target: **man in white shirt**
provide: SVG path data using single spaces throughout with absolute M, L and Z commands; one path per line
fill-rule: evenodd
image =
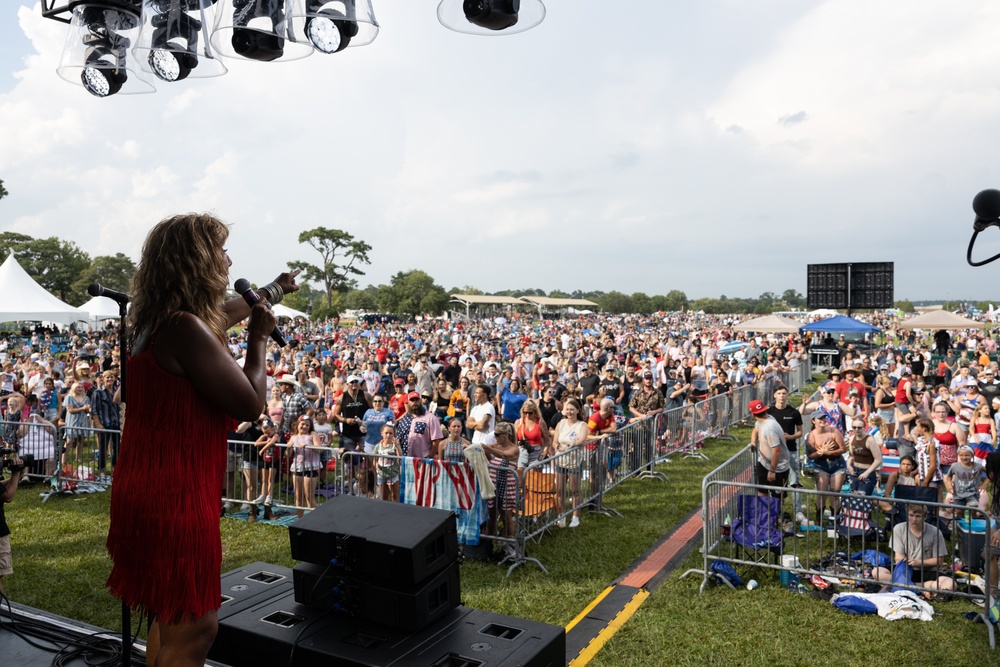
M 480 385 L 475 388 L 474 397 L 475 404 L 470 410 L 466 423 L 466 427 L 473 430 L 472 444 L 495 444 L 496 440 L 494 434 L 496 419 L 495 409 L 489 401 L 489 388 L 484 385 Z

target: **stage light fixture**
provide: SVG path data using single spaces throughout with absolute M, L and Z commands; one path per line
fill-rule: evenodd
M 350 46 L 362 46 L 371 43 L 378 34 L 379 26 L 375 18 L 370 0 L 290 0 L 285 22 L 282 26 L 282 31 L 295 41 L 311 44 L 317 51 L 326 54 L 336 53 Z
M 209 31 L 214 22 L 214 4 L 212 0 L 143 0 L 138 44 L 133 51 L 140 64 L 159 79 L 168 82 L 175 82 L 191 76 L 204 78 L 224 75 L 228 70 L 211 49 Z
M 112 2 L 105 0 L 99 4 L 95 3 L 77 4 L 72 9 L 70 28 L 57 71 L 59 76 L 68 82 L 81 85 L 93 95 L 102 98 L 117 94 L 133 94 L 155 92 L 155 88 L 145 78 L 130 56 L 129 51 L 136 42 L 139 30 L 139 10 L 137 5 L 120 0 Z
M 451 30 L 468 34 L 483 35 L 513 34 L 531 29 L 541 23 L 545 18 L 546 10 L 542 0 L 441 0 L 436 12 L 440 23 Z
M 57 72 L 62 79 L 82 86 L 95 96 L 155 92 L 154 81 L 175 82 L 190 78 L 221 76 L 228 71 L 220 56 L 259 61 L 286 61 L 306 57 L 315 50 L 328 55 L 373 42 L 380 30 L 370 0 L 40 0 L 42 16 L 71 25 Z M 512 34 L 530 29 L 543 22 L 547 12 L 542 0 L 441 0 L 436 10 L 441 24 L 455 31 L 480 35 Z
M 223 56 L 264 62 L 293 60 L 309 56 L 314 50 L 307 42 L 298 42 L 290 38 L 288 31 L 290 27 L 286 21 L 286 0 L 220 0 L 216 7 L 216 23 L 211 38 L 211 45 L 215 52 Z

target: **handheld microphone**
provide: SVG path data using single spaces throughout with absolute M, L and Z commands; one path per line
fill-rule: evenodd
M 117 302 L 118 304 L 123 305 L 129 302 L 130 298 L 127 294 L 107 288 L 96 282 L 90 284 L 87 290 L 89 295 L 96 297 L 103 296 L 111 299 Z
M 234 290 L 243 297 L 247 304 L 252 307 L 261 300 L 260 296 L 252 289 L 248 280 L 241 278 L 235 281 L 234 286 Z M 286 342 L 278 326 L 275 326 L 270 335 L 273 340 L 281 347 L 285 346 Z

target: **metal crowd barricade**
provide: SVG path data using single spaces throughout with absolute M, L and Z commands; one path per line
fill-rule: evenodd
M 230 439 L 227 444 L 227 464 L 225 486 L 222 502 L 238 506 L 239 511 L 249 511 L 250 507 L 265 506 L 265 511 L 307 511 L 324 502 L 328 497 L 341 493 L 332 481 L 336 476 L 329 468 L 328 462 L 335 459 L 335 452 L 332 448 L 309 446 L 305 448 L 305 472 L 316 472 L 316 477 L 303 475 L 304 478 L 317 480 L 308 484 L 312 493 L 307 493 L 306 502 L 297 502 L 295 492 L 295 476 L 292 458 L 294 454 L 287 443 L 279 443 L 275 445 L 269 461 L 264 460 L 254 442 Z
M 349 493 L 356 495 L 378 494 L 379 488 L 367 494 L 357 485 L 349 482 L 361 470 L 377 475 L 387 467 L 398 471 L 399 487 L 399 501 L 419 506 L 435 507 L 456 512 L 460 541 L 475 533 L 479 539 L 500 544 L 505 552 L 501 564 L 509 564 L 507 576 L 518 566 L 531 562 L 547 573 L 540 561 L 527 555 L 526 543 L 536 525 L 547 527 L 555 523 L 539 524 L 555 504 L 555 489 L 546 487 L 546 476 L 537 472 L 537 466 L 527 468 L 523 477 L 519 474 L 515 462 L 503 467 L 496 461 L 490 465 L 490 478 L 495 490 L 495 496 L 476 508 L 476 500 L 480 497 L 482 486 L 469 463 L 464 461 L 444 461 L 426 458 L 345 452 L 340 458 L 337 468 L 338 484 Z M 496 519 L 490 517 L 490 506 L 498 507 Z M 581 460 L 589 454 L 581 449 Z M 473 529 L 467 522 L 478 522 Z M 487 530 L 480 532 L 479 528 L 485 525 Z
M 55 466 L 55 473 L 53 479 L 53 493 L 73 493 L 99 491 L 105 490 L 112 485 L 112 468 L 117 459 L 121 438 L 121 431 L 116 429 L 95 428 L 90 426 L 68 427 L 64 424 L 57 431 L 57 453 L 61 453 Z
M 771 492 L 787 494 L 789 489 L 757 485 L 752 482 L 753 453 L 746 447 L 713 471 L 703 481 L 703 569 L 686 571 L 683 576 L 702 574 L 701 592 L 712 577 L 711 562 L 724 561 L 739 569 L 784 571 L 782 578 L 810 581 L 820 585 L 831 582 L 847 595 L 862 587 L 881 591 L 883 586 L 931 595 L 944 594 L 984 605 L 989 604 L 989 592 L 997 584 L 990 579 L 989 554 L 983 550 L 992 540 L 992 522 L 986 513 L 975 508 L 924 501 L 798 489 L 811 505 L 823 498 L 828 506 L 836 502 L 839 508 L 822 526 L 782 525 L 780 509 L 774 517 L 781 539 L 776 543 L 763 540 L 754 544 L 742 543 L 736 532 L 742 517 L 739 510 L 760 494 Z M 927 513 L 927 521 L 941 532 L 945 545 L 940 566 L 911 568 L 911 583 L 893 581 L 894 556 L 893 527 L 905 522 L 912 506 L 921 506 Z M 987 626 L 991 648 L 995 647 L 993 628 L 984 612 L 979 617 Z M 954 589 L 941 591 L 942 582 Z M 759 524 L 771 531 L 773 524 Z
M 694 407 L 693 422 L 693 454 L 705 460 L 709 459 L 701 450 L 704 441 L 722 436 L 728 426 L 729 408 L 729 396 L 722 394 L 699 402 Z
M 23 459 L 27 456 L 33 457 L 33 463 L 26 468 L 29 479 L 35 482 L 43 481 L 47 482 L 57 474 L 56 462 L 61 445 L 58 428 L 52 423 L 34 416 L 27 422 L 3 422 L 8 435 L 14 442 L 6 442 L 0 445 L 6 447 L 16 444 L 18 455 Z
M 527 555 L 527 544 L 568 523 L 583 510 L 621 516 L 605 504 L 605 494 L 629 478 L 668 478 L 655 468 L 672 454 L 691 455 L 706 458 L 699 449 L 706 439 L 725 436 L 729 428 L 751 418 L 747 406 L 755 396 L 767 394 L 762 400 L 770 401 L 774 386 L 780 381 L 790 388 L 801 387 L 811 378 L 808 363 L 762 383 L 737 387 L 730 393 L 667 411 L 620 427 L 615 433 L 559 453 L 550 458 L 530 464 L 519 475 L 514 466 L 497 471 L 515 493 L 514 537 L 482 534 L 482 538 L 502 544 L 505 554 L 502 563 L 509 563 L 508 575 L 519 565 L 532 561 L 545 571 L 541 562 Z M 471 467 L 466 463 L 346 452 L 335 457 L 332 465 L 322 467 L 328 481 L 317 483 L 316 503 L 338 494 L 374 495 L 378 460 L 398 460 L 401 467 L 406 466 L 408 486 L 400 489 L 401 500 L 417 504 L 432 504 L 434 493 L 431 483 L 441 481 L 443 475 L 471 479 Z M 707 477 L 703 490 L 703 511 L 706 523 L 705 536 L 719 535 L 724 517 L 735 516 L 737 489 L 723 486 L 721 482 L 750 483 L 754 455 L 744 448 Z M 272 505 L 282 509 L 308 510 L 309 506 L 295 503 L 286 455 L 280 454 L 273 463 Z M 255 492 L 246 475 L 236 477 L 225 500 L 247 504 Z M 230 464 L 245 470 L 253 443 L 230 441 Z M 260 489 L 262 463 L 258 462 L 255 478 Z

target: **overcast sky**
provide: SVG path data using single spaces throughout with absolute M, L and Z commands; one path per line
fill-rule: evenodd
M 973 270 L 965 262 L 975 193 L 1000 184 L 994 151 L 1000 142 L 1000 3 L 993 1 L 871 0 L 705 0 L 694 3 L 546 0 L 549 15 L 539 27 L 518 35 L 486 38 L 453 33 L 436 22 L 436 0 L 379 0 L 373 5 L 382 30 L 372 45 L 286 63 L 227 62 L 230 72 L 222 78 L 161 84 L 156 94 L 98 99 L 55 76 L 67 26 L 41 17 L 37 3 L 3 1 L 0 18 L 0 176 L 11 195 L 0 202 L 0 229 L 72 240 L 93 256 L 123 252 L 137 260 L 144 235 L 158 219 L 177 212 L 210 210 L 231 224 L 232 276 L 265 283 L 292 260 L 317 261 L 317 253 L 296 241 L 299 231 L 320 226 L 344 229 L 374 247 L 362 284 L 387 282 L 397 270 L 423 269 L 445 287 L 471 285 L 487 291 L 522 288 L 660 293 L 679 288 L 690 297 L 751 296 L 793 288 L 805 293 L 807 263 L 895 261 L 897 299 L 995 298 L 999 264 Z M 977 258 L 1000 251 L 1000 230 L 991 229 Z

